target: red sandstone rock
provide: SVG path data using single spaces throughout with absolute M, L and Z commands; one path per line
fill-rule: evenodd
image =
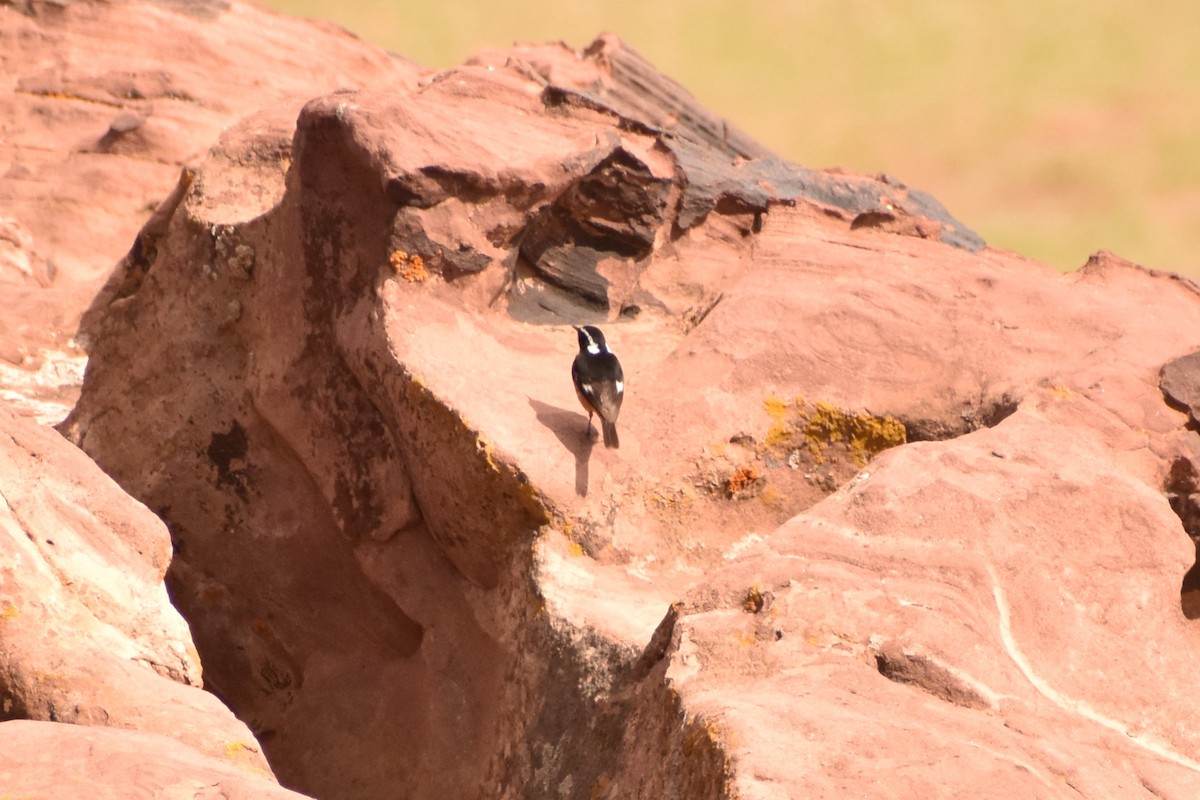
M 127 252 L 84 322 L 93 357 L 84 398 L 63 430 L 172 527 L 171 591 L 193 627 L 209 685 L 249 723 L 284 782 L 323 797 L 1194 797 L 1200 789 L 1200 743 L 1190 678 L 1198 647 L 1179 594 L 1195 552 L 1183 528 L 1195 439 L 1158 389 L 1160 367 L 1197 349 L 1200 301 L 1192 285 L 1101 254 L 1072 276 L 990 249 L 928 197 L 889 179 L 810 170 L 782 162 L 711 114 L 612 37 L 577 54 L 561 46 L 483 53 L 463 67 L 430 76 L 339 33 L 236 5 L 30 4 L 0 8 L 0 65 L 18 81 L 8 100 L 0 198 L 18 213 L 0 220 L 0 276 L 10 308 L 0 354 L 28 375 L 0 374 L 19 398 L 63 402 L 54 354 L 112 262 Z M 0 723 L 0 790 L 63 797 L 81 781 L 121 796 L 216 789 L 230 796 L 287 796 L 266 778 L 246 729 L 197 686 L 198 668 L 160 586 L 167 553 L 163 529 L 51 433 L 0 414 L 0 477 L 7 542 L 0 602 L 2 714 L 143 729 L 139 732 L 19 721 Z M 600 322 L 626 368 L 621 450 L 589 443 L 568 376 L 577 321 Z
M 1187 702 L 1190 660 L 1197 655 L 1192 626 L 1180 613 L 1178 582 L 1195 555 L 1161 496 L 1123 462 L 1127 432 L 1122 424 L 1099 424 L 1090 400 L 1044 392 L 1027 397 L 1020 410 L 999 425 L 950 442 L 914 444 L 882 455 L 853 484 L 756 543 L 748 543 L 695 598 L 680 622 L 680 656 L 669 675 L 694 710 L 718 720 L 722 736 L 737 743 L 737 785 L 744 795 L 769 797 L 781 784 L 810 797 L 881 796 L 1069 797 L 1188 796 L 1197 789 L 1197 707 Z M 802 742 L 791 762 L 782 762 L 776 740 Z M 750 594 L 769 598 L 756 613 L 746 608 Z M 774 719 L 771 738 L 762 735 L 763 720 Z
M 0 722 L 0 785 L 9 796 L 45 800 L 77 800 L 81 797 L 133 800 L 140 798 L 221 798 L 231 800 L 299 800 L 305 796 L 281 788 L 263 771 L 236 766 L 225 760 L 202 754 L 166 736 L 140 731 L 107 729 L 29 721 Z
M 311 96 L 344 87 L 413 85 L 418 68 L 327 24 L 291 19 L 242 3 L 50 2 L 25 0 L 0 6 L 0 134 L 0 291 L 6 310 L 0 317 L 0 392 L 44 418 L 61 419 L 76 398 L 83 358 L 71 339 L 82 313 L 155 208 L 176 181 L 183 166 L 201 159 L 225 127 L 260 108 L 282 107 L 290 119 Z
M 186 624 L 169 602 L 162 580 L 172 547 L 163 523 L 122 491 L 83 454 L 55 433 L 0 407 L 0 611 L 0 719 L 31 719 L 78 725 L 135 728 L 173 739 L 207 756 L 270 775 L 253 735 L 212 695 L 200 689 L 200 669 Z M 23 797 L 8 781 L 0 781 L 6 792 Z
M 1199 708 L 1187 688 L 1198 645 L 1180 607 L 1180 585 L 1194 551 L 1162 488 L 1185 443 L 1183 415 L 1162 401 L 1159 367 L 1198 346 L 1200 299 L 1189 284 L 1101 254 L 1072 276 L 987 248 L 932 201 L 891 181 L 811 171 L 764 157 L 748 143 L 719 144 L 689 98 L 676 98 L 677 117 L 642 114 L 637 92 L 670 94 L 637 57 L 609 38 L 579 56 L 555 47 L 487 55 L 405 91 L 335 93 L 307 104 L 293 134 L 285 115 L 259 115 L 226 132 L 171 216 L 144 271 L 119 270 L 87 322 L 93 360 L 82 400 L 63 430 L 169 522 L 180 549 L 169 577 L 216 688 L 254 727 L 281 778 L 321 797 L 665 797 L 1194 796 L 1200 786 Z M 593 448 L 567 377 L 576 342 L 567 322 L 601 321 L 628 378 L 620 451 Z
M 162 581 L 171 551 L 162 522 L 114 486 L 89 459 L 57 435 L 13 414 L 49 421 L 61 420 L 77 395 L 85 359 L 71 339 L 80 316 L 124 252 L 134 265 L 152 252 L 158 230 L 152 212 L 177 180 L 182 166 L 204 156 L 224 127 L 262 107 L 291 119 L 312 93 L 373 82 L 412 83 L 416 67 L 327 25 L 293 20 L 240 4 L 55 3 L 33 1 L 0 6 L 0 133 L 0 401 L 0 720 L 23 718 L 143 730 L 93 733 L 71 725 L 0 724 L 0 794 L 18 796 L 87 796 L 163 796 L 168 787 L 221 787 L 240 796 L 288 795 L 270 782 L 270 771 L 253 736 L 214 695 L 200 690 L 200 669 L 186 625 L 169 603 Z M 90 755 L 77 762 L 67 758 L 86 743 Z

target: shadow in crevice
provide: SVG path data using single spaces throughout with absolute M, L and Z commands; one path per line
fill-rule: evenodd
M 1198 415 L 1200 408 L 1200 349 L 1165 363 L 1158 373 L 1158 386 L 1167 405 L 1188 415 L 1180 447 L 1163 484 L 1163 491 L 1195 547 L 1196 557 L 1180 584 L 1180 604 L 1187 619 L 1200 619 L 1200 439 Z
M 910 418 L 900 416 L 907 433 L 907 441 L 943 441 L 956 438 L 980 429 L 993 427 L 1017 411 L 1020 400 L 1006 393 L 995 397 L 982 397 L 974 407 L 967 410 L 954 420 L 942 419 Z
M 1197 557 L 1184 577 L 1180 588 L 1182 610 L 1188 619 L 1200 619 L 1200 471 L 1197 467 L 1200 451 L 1178 455 L 1172 464 L 1164 484 L 1163 488 L 1172 509 L 1179 518 L 1185 531 L 1191 539 L 1196 549 Z M 1194 433 L 1190 437 L 1197 439 Z
M 539 423 L 551 430 L 563 445 L 575 457 L 575 492 L 582 497 L 587 495 L 589 479 L 589 463 L 592 449 L 595 444 L 594 430 L 590 427 L 585 431 L 587 424 L 586 415 L 581 412 L 564 409 L 528 397 L 529 403 L 535 414 Z
M 1163 491 L 1186 532 L 1192 540 L 1197 557 L 1181 582 L 1181 604 L 1184 615 L 1189 619 L 1200 619 L 1200 439 L 1198 415 L 1200 408 L 1200 351 L 1195 351 L 1168 362 L 1161 367 L 1159 386 L 1167 406 L 1188 414 L 1184 433 L 1163 485 Z

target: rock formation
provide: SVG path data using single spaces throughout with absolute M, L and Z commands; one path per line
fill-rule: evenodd
M 58 422 L 76 400 L 85 359 L 71 338 L 83 312 L 124 252 L 133 264 L 153 253 L 156 220 L 152 214 L 188 164 L 203 157 L 222 128 L 263 107 L 300 107 L 313 93 L 370 83 L 415 81 L 416 67 L 329 26 L 288 19 L 249 6 L 220 3 L 34 2 L 0 4 L 0 135 L 0 378 L 0 721 L 0 796 L 78 798 L 81 784 L 112 796 L 167 796 L 184 786 L 193 795 L 199 785 L 234 796 L 298 796 L 272 784 L 270 770 L 252 733 L 201 685 L 199 663 L 186 624 L 170 604 L 161 582 L 172 550 L 166 529 L 145 507 L 128 497 L 80 451 L 27 418 Z
M 7 313 L 0 317 L 0 396 L 52 421 L 60 421 L 76 398 L 84 358 L 73 338 L 82 312 L 106 280 L 114 264 L 128 251 L 135 264 L 152 256 L 158 229 L 152 223 L 134 240 L 185 167 L 200 161 L 225 127 L 264 108 L 288 109 L 291 116 L 313 95 L 346 87 L 413 84 L 419 68 L 327 24 L 289 19 L 246 4 L 209 0 L 183 2 L 14 0 L 0 4 L 0 138 L 0 285 Z
M 0 406 L 0 701 L 0 751 L 0 785 L 6 795 L 16 797 L 78 797 L 79 783 L 116 790 L 163 791 L 180 780 L 218 782 L 230 789 L 270 783 L 271 772 L 252 733 L 214 696 L 200 689 L 200 666 L 185 622 L 168 600 L 163 581 L 172 546 L 163 522 L 117 487 L 92 461 L 57 434 Z M 187 766 L 187 775 L 172 775 L 168 759 L 147 758 L 164 748 Z M 149 770 L 135 768 L 148 760 L 159 767 Z
M 1100 253 L 1070 276 L 988 246 L 928 196 L 893 179 L 803 168 L 780 159 L 710 114 L 616 39 L 604 36 L 580 53 L 558 45 L 485 53 L 452 70 L 274 104 L 230 126 L 152 216 L 83 318 L 90 359 L 81 399 L 60 430 L 168 525 L 174 547 L 166 584 L 192 631 L 208 687 L 250 727 L 282 784 L 321 798 L 1194 797 L 1200 788 L 1200 705 L 1188 691 L 1200 642 L 1180 600 L 1195 554 L 1181 510 L 1198 486 L 1188 399 L 1168 394 L 1190 380 L 1161 368 L 1200 346 L 1200 294 L 1192 283 Z M 576 323 L 600 323 L 627 372 L 620 450 L 589 441 L 569 378 Z M 0 736 L 50 736 L 35 723 L 4 723 Z M 205 25 L 248 11 L 232 5 Z

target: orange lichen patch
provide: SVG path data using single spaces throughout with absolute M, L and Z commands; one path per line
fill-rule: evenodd
M 228 598 L 228 591 L 222 586 L 210 585 L 203 588 L 200 593 L 201 600 L 208 605 L 216 605 L 225 602 Z
M 761 487 L 762 476 L 755 467 L 747 464 L 738 468 L 727 478 L 725 488 L 727 496 L 731 499 L 741 499 L 754 496 Z
M 758 646 L 759 640 L 752 630 L 742 630 L 735 635 L 734 640 L 738 646 L 745 648 Z
M 251 621 L 250 626 L 251 630 L 261 639 L 266 642 L 273 645 L 282 646 L 275 632 L 269 624 L 264 620 L 260 618 L 256 618 Z
M 402 250 L 394 250 L 389 257 L 389 263 L 398 276 L 409 283 L 419 283 L 428 280 L 430 274 L 421 255 L 417 254 L 411 254 Z

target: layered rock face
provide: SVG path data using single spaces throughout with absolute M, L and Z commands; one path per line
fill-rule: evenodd
M 1179 517 L 1197 482 L 1185 399 L 1164 400 L 1159 371 L 1200 344 L 1200 296 L 1191 283 L 1100 254 L 1071 276 L 988 247 L 933 200 L 895 180 L 808 169 L 778 159 L 706 111 L 617 40 L 603 37 L 581 53 L 555 46 L 486 53 L 453 70 L 265 109 L 231 126 L 146 226 L 83 320 L 91 360 L 81 400 L 60 430 L 168 524 L 174 549 L 166 581 L 204 662 L 204 683 L 249 725 L 283 785 L 323 798 L 1195 797 L 1200 788 L 1200 706 L 1188 689 L 1200 642 L 1180 600 L 1196 552 Z M 601 324 L 626 373 L 619 451 L 595 446 L 570 384 L 575 323 Z

